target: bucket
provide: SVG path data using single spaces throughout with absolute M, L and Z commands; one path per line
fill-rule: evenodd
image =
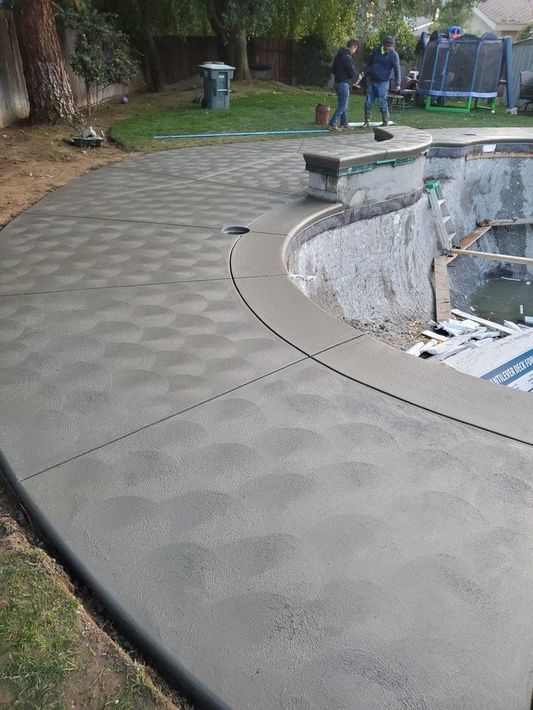
M 330 111 L 330 107 L 326 105 L 322 104 L 317 104 L 315 107 L 315 123 L 321 125 L 326 125 L 329 120 Z

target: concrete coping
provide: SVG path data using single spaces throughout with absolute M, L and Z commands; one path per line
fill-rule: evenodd
M 442 364 L 428 363 L 389 346 L 369 335 L 358 331 L 324 310 L 305 296 L 294 282 L 300 275 L 290 275 L 287 270 L 287 257 L 294 243 L 305 241 L 307 231 L 314 235 L 345 222 L 348 213 L 339 203 L 325 207 L 322 201 L 307 197 L 276 210 L 273 228 L 268 228 L 270 214 L 266 215 L 235 243 L 231 257 L 231 271 L 236 286 L 244 300 L 257 317 L 275 333 L 312 358 L 351 379 L 414 405 L 461 422 L 525 443 L 533 444 L 533 398 L 530 394 L 491 383 L 462 373 Z M 406 137 L 397 148 L 423 152 L 432 141 L 424 132 L 417 140 Z M 333 151 L 337 155 L 313 154 L 313 158 L 332 161 L 339 166 L 360 157 L 350 149 L 350 156 L 343 156 L 341 145 Z M 508 128 L 503 132 L 484 131 L 476 137 L 485 142 L 509 141 L 513 134 Z M 524 142 L 524 131 L 520 131 L 519 142 Z M 414 132 L 410 129 L 401 132 L 405 136 Z
M 492 128 L 488 127 L 484 128 L 468 128 L 441 129 L 437 130 L 432 133 L 433 138 L 432 147 L 449 147 L 466 148 L 464 147 L 486 144 L 510 144 L 514 143 L 523 144 L 533 144 L 533 131 L 528 128 L 500 128 L 496 127 Z
M 362 134 L 360 144 L 356 147 L 350 147 L 348 154 L 346 147 L 341 145 L 332 147 L 325 152 L 303 154 L 306 165 L 306 170 L 310 172 L 319 172 L 337 176 L 341 176 L 355 166 L 372 164 L 376 166 L 382 163 L 392 163 L 396 161 L 424 154 L 430 147 L 432 140 L 431 134 L 407 127 L 391 127 L 384 128 L 374 128 L 374 136 L 367 134 Z

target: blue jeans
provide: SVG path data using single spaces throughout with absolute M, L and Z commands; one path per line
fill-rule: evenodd
M 370 110 L 377 99 L 381 112 L 388 113 L 389 109 L 388 108 L 387 95 L 389 87 L 389 81 L 381 82 L 371 82 L 368 83 L 365 104 L 365 109 Z
M 347 115 L 348 103 L 350 91 L 350 85 L 346 82 L 335 82 L 335 90 L 337 95 L 338 105 L 330 121 L 331 126 L 337 125 L 340 120 L 340 125 L 348 125 Z

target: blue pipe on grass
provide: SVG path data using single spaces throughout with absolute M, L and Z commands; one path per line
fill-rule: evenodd
M 326 132 L 327 129 L 307 129 L 303 130 L 291 130 L 269 131 L 238 132 L 226 133 L 215 133 L 193 134 L 160 135 L 153 136 L 154 140 L 165 139 L 192 138 L 225 137 L 250 136 L 263 135 L 284 135 L 318 133 Z

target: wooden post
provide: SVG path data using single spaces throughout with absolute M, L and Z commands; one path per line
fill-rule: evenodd
M 451 305 L 448 276 L 447 268 L 448 258 L 445 256 L 434 257 L 433 265 L 434 263 L 435 302 L 436 310 L 436 320 L 439 321 L 451 319 Z

